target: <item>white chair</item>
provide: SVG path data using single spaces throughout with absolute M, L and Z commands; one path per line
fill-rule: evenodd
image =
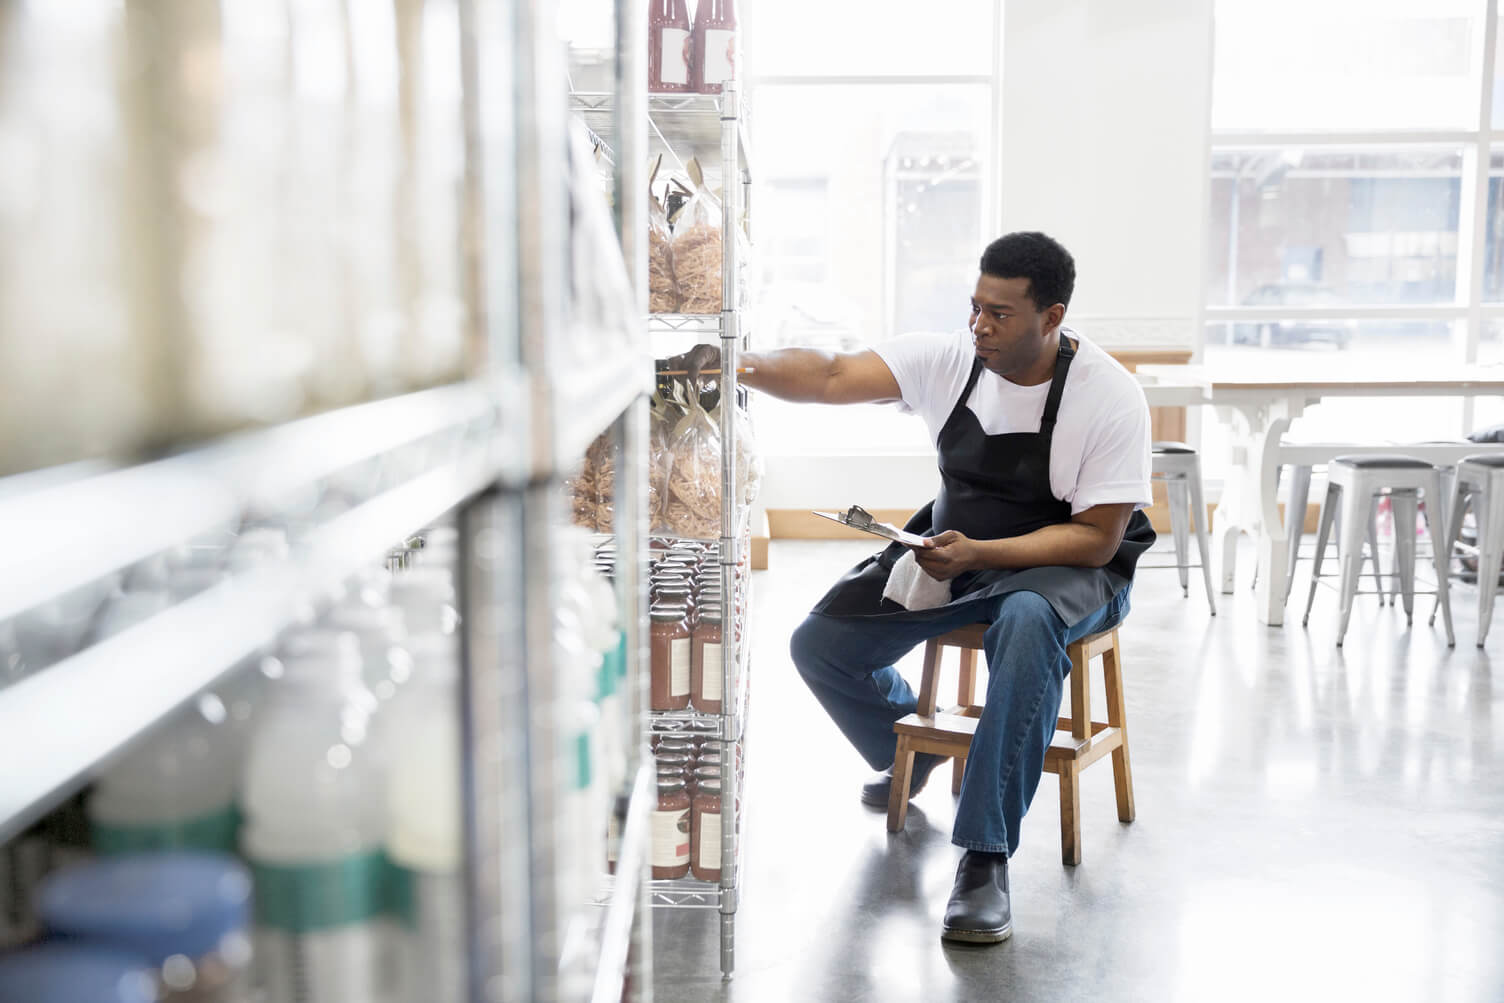
M 1440 471 L 1427 461 L 1401 455 L 1338 456 L 1328 467 L 1328 489 L 1322 505 L 1311 585 L 1303 622 L 1307 625 L 1321 574 L 1324 552 L 1340 506 L 1343 528 L 1337 551 L 1341 565 L 1339 621 L 1336 644 L 1341 647 L 1350 619 L 1363 558 L 1362 539 L 1371 524 L 1377 497 L 1389 495 L 1395 521 L 1396 563 L 1408 623 L 1413 623 L 1413 610 L 1417 501 L 1419 493 L 1429 500 L 1440 500 Z M 1438 580 L 1437 601 L 1443 616 L 1448 645 L 1455 645 L 1449 602 L 1446 547 L 1434 546 L 1433 555 Z M 1441 508 L 1436 504 L 1427 505 L 1427 523 L 1433 541 L 1447 538 L 1445 515 L 1432 517 L 1431 510 Z
M 1212 616 L 1217 615 L 1210 567 L 1206 509 L 1198 453 L 1185 443 L 1165 441 L 1152 443 L 1151 476 L 1164 482 L 1167 490 L 1178 574 L 1184 595 L 1188 596 L 1188 568 L 1198 566 L 1202 569 L 1207 600 Z M 1200 560 L 1199 565 L 1189 564 L 1189 535 L 1193 517 Z
M 1484 454 L 1465 457 L 1457 467 L 1454 499 L 1447 521 L 1446 547 L 1437 547 L 1445 567 L 1457 542 L 1465 510 L 1471 503 L 1475 516 L 1478 550 L 1478 585 L 1479 601 L 1477 647 L 1483 647 L 1491 622 L 1494 600 L 1497 592 L 1500 566 L 1504 559 L 1504 454 Z M 1443 606 L 1443 595 L 1439 590 L 1437 607 Z M 1434 624 L 1436 611 L 1434 607 L 1429 621 Z

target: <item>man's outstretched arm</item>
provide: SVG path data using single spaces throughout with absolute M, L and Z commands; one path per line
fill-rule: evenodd
M 784 400 L 808 403 L 843 404 L 890 402 L 901 399 L 900 388 L 892 372 L 878 354 L 870 350 L 852 353 L 835 353 L 813 349 L 790 348 L 772 351 L 738 353 L 739 367 L 755 370 L 738 377 L 740 383 Z M 685 368 L 693 376 L 703 370 L 719 368 L 720 352 L 716 346 L 702 345 L 674 360 L 676 368 Z

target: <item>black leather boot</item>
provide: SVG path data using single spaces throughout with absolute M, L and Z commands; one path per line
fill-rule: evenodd
M 1009 938 L 1012 932 L 1011 913 L 1008 886 L 1007 858 L 1005 854 L 966 851 L 961 858 L 951 896 L 947 906 L 942 933 L 942 940 L 981 944 L 999 943 Z
M 863 804 L 876 807 L 886 807 L 889 801 L 893 776 L 893 767 L 875 774 L 870 780 L 863 785 L 860 799 Z M 916 753 L 909 788 L 910 800 L 922 791 L 929 777 L 939 765 L 946 760 L 941 757 L 924 753 Z

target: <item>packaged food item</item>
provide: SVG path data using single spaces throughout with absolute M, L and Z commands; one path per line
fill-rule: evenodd
M 721 205 L 705 186 L 703 173 L 697 160 L 692 158 L 686 168 L 694 187 L 691 197 L 671 219 L 673 223 L 672 259 L 674 275 L 679 294 L 679 312 L 687 314 L 716 314 L 722 311 L 722 281 L 723 267 Z
M 689 706 L 690 687 L 691 631 L 684 606 L 665 603 L 654 605 L 650 613 L 650 674 L 651 692 L 650 705 L 653 710 L 681 710 Z
M 679 309 L 679 297 L 674 274 L 671 239 L 666 212 L 656 198 L 650 197 L 649 202 L 649 310 L 653 313 L 676 313 Z
M 660 777 L 658 784 L 658 802 L 652 815 L 651 834 L 652 877 L 659 880 L 681 878 L 689 874 L 691 853 L 691 800 L 681 780 L 671 780 Z
M 613 508 L 615 495 L 614 462 L 610 432 L 605 432 L 596 438 L 588 448 L 580 472 L 565 483 L 570 495 L 574 524 L 591 532 L 608 533 L 613 531 Z
M 753 433 L 750 417 L 743 408 L 735 407 L 733 411 L 736 486 L 740 507 L 750 508 L 758 494 L 764 470 L 764 464 Z M 721 425 L 721 409 L 724 403 L 719 403 L 709 415 L 718 429 Z
M 703 607 L 693 632 L 691 655 L 691 705 L 702 713 L 720 713 L 722 708 L 722 610 L 720 606 Z
M 257 961 L 268 1003 L 300 1003 L 308 999 L 373 999 L 391 982 L 389 926 L 385 918 L 388 865 L 383 849 L 387 818 L 382 760 L 366 733 L 375 699 L 363 685 L 360 646 L 354 636 L 327 631 L 300 631 L 283 642 L 283 673 L 261 715 L 247 753 L 241 799 L 244 818 L 242 848 L 256 881 L 255 934 Z
M 721 778 L 706 775 L 697 778 L 697 790 L 692 802 L 691 827 L 691 850 L 690 871 L 696 879 L 716 883 L 721 879 L 722 799 Z
M 692 33 L 692 47 L 693 89 L 701 93 L 721 93 L 725 83 L 736 79 L 738 62 L 738 36 L 734 0 L 700 0 Z
M 655 395 L 651 403 L 649 430 L 649 515 L 650 531 L 657 535 L 671 534 L 664 520 L 667 486 L 673 462 L 672 435 L 675 422 L 671 416 L 671 407 L 661 395 Z
M 662 163 L 662 154 L 658 154 L 650 171 L 649 187 L 649 310 L 653 313 L 674 313 L 678 311 L 679 297 L 674 277 L 671 244 L 671 235 L 666 211 L 663 205 L 652 192 L 652 186 Z
M 691 24 L 684 0 L 651 0 L 649 10 L 649 58 L 648 67 L 650 92 L 681 93 L 691 91 Z
M 701 406 L 697 394 L 690 394 L 686 407 L 686 415 L 676 428 L 671 449 L 672 458 L 666 495 L 664 521 L 675 536 L 699 539 L 717 539 L 721 534 L 721 447 L 719 430 Z

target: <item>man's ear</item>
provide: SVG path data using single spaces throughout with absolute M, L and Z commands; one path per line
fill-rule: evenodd
M 1044 328 L 1047 333 L 1053 333 L 1062 325 L 1066 310 L 1066 306 L 1057 303 L 1049 307 L 1045 312 L 1045 321 Z

